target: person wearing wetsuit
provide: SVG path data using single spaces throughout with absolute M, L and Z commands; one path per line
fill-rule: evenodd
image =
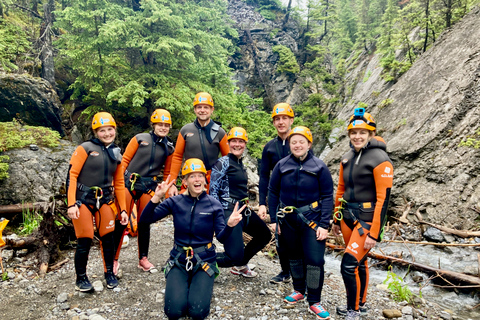
M 67 183 L 68 216 L 72 219 L 77 239 L 77 246 L 75 254 L 76 290 L 84 292 L 92 292 L 93 288 L 86 274 L 89 251 L 94 234 L 93 220 L 100 236 L 100 244 L 104 267 L 105 277 L 107 288 L 112 289 L 118 286 L 118 281 L 113 272 L 113 264 L 115 251 L 114 238 L 115 221 L 118 212 L 115 197 L 121 212 L 118 216 L 124 226 L 128 221 L 125 200 L 125 191 L 121 161 L 120 148 L 114 144 L 116 133 L 116 122 L 108 112 L 100 112 L 94 115 L 92 122 L 92 128 L 94 132 L 95 138 L 85 142 L 78 146 L 71 157 Z
M 226 221 L 228 219 L 236 203 L 244 204 L 248 204 L 248 188 L 247 190 L 248 178 L 247 173 L 242 161 L 242 157 L 245 150 L 248 139 L 247 133 L 245 129 L 238 127 L 234 127 L 229 132 L 227 137 L 230 153 L 217 161 L 212 168 L 210 190 L 210 195 L 219 200 L 223 207 Z M 248 207 L 243 213 L 243 217 L 242 222 L 235 227 L 231 235 L 225 242 L 224 246 L 225 252 L 217 253 L 217 263 L 220 268 L 232 267 L 230 271 L 236 275 L 241 275 L 245 277 L 256 277 L 257 273 L 249 268 L 248 263 L 253 256 L 267 245 L 271 238 L 271 233 L 269 229 L 259 216 Z M 243 232 L 249 234 L 252 238 L 246 246 L 244 246 L 243 236 Z
M 333 206 L 333 183 L 331 175 L 327 167 L 323 161 L 314 156 L 310 149 L 313 141 L 311 132 L 307 127 L 297 126 L 289 133 L 289 140 L 291 155 L 284 158 L 278 162 L 272 173 L 269 185 L 269 195 L 268 202 L 271 221 L 277 222 L 278 232 L 284 236 L 289 259 L 294 291 L 283 300 L 287 303 L 294 304 L 307 298 L 309 305 L 309 311 L 317 316 L 317 319 L 330 319 L 330 315 L 321 305 L 321 295 L 324 279 L 324 263 L 325 243 L 328 233 L 329 224 Z
M 381 240 L 381 236 L 386 219 L 386 214 L 393 182 L 393 165 L 386 152 L 386 145 L 382 139 L 375 136 L 376 123 L 370 113 L 365 113 L 365 108 L 357 108 L 347 127 L 351 150 L 342 157 L 339 174 L 339 180 L 335 200 L 334 224 L 331 231 L 336 235 L 343 234 L 346 249 L 341 264 L 341 271 L 347 294 L 347 306 L 337 306 L 337 314 L 346 315 L 346 319 L 353 320 L 360 319 L 361 313 L 367 314 L 366 300 L 369 277 L 367 259 L 368 252 Z
M 175 179 L 178 175 L 183 161 L 192 158 L 197 158 L 202 160 L 207 170 L 207 193 L 209 188 L 211 168 L 218 158 L 220 152 L 224 157 L 229 151 L 226 133 L 219 123 L 211 120 L 211 116 L 214 110 L 214 103 L 210 94 L 205 92 L 198 92 L 193 100 L 194 111 L 197 117 L 195 121 L 182 127 L 178 135 L 176 143 L 175 151 L 173 155 L 170 173 Z M 173 185 L 168 192 L 168 196 L 173 196 L 178 194 L 177 186 Z
M 122 164 L 124 171 L 127 212 L 130 218 L 135 203 L 137 210 L 137 222 L 145 205 L 150 201 L 158 184 L 157 177 L 165 166 L 163 174 L 163 180 L 166 180 L 168 175 L 174 147 L 172 140 L 167 136 L 172 125 L 171 116 L 167 110 L 161 109 L 156 109 L 151 116 L 152 131 L 148 133 L 141 133 L 132 138 L 128 144 L 122 159 Z M 138 253 L 139 259 L 138 268 L 144 271 L 155 271 L 155 266 L 148 259 L 148 254 L 150 238 L 150 228 L 142 229 L 138 228 Z M 116 253 L 114 263 L 114 273 L 117 274 L 119 269 L 119 257 L 126 227 L 117 222 L 115 229 L 115 243 Z
M 215 263 L 216 257 L 215 247 L 212 243 L 214 234 L 220 242 L 224 242 L 230 235 L 233 229 L 242 219 L 241 213 L 245 206 L 239 209 L 237 204 L 227 222 L 225 221 L 221 204 L 205 192 L 206 170 L 203 161 L 193 158 L 186 161 L 182 170 L 183 182 L 187 187 L 186 192 L 178 196 L 170 197 L 163 202 L 159 204 L 160 200 L 175 181 L 174 179 L 168 183 L 169 178 L 158 186 L 152 199 L 146 206 L 140 218 L 139 224 L 151 224 L 169 215 L 173 215 L 174 231 L 174 246 L 170 253 L 170 257 L 165 270 L 166 281 L 164 310 L 169 320 L 174 320 L 187 316 L 195 320 L 205 319 L 210 311 L 210 304 L 213 291 L 214 277 L 219 274 Z
M 280 103 L 274 106 L 271 117 L 273 125 L 276 129 L 278 135 L 267 143 L 263 149 L 260 167 L 259 184 L 259 206 L 258 215 L 264 220 L 267 216 L 267 202 L 268 188 L 271 172 L 280 159 L 284 158 L 290 154 L 290 147 L 287 138 L 294 120 L 294 112 L 290 105 L 286 103 Z M 270 279 L 270 283 L 277 283 L 277 284 L 291 281 L 289 261 L 287 254 L 285 241 L 283 235 L 276 233 L 276 250 L 279 258 L 281 269 L 279 274 Z M 272 230 L 275 230 L 275 224 L 271 224 Z

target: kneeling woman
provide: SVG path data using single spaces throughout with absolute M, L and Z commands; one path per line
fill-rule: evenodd
M 332 214 L 333 204 L 333 183 L 331 175 L 324 162 L 316 157 L 309 151 L 312 144 L 312 134 L 307 127 L 297 126 L 289 134 L 290 155 L 280 160 L 275 167 L 272 173 L 269 185 L 269 210 L 272 223 L 277 220 L 278 232 L 283 234 L 289 259 L 294 289 L 293 293 L 283 299 L 287 303 L 292 304 L 305 299 L 306 292 L 308 292 L 309 311 L 315 314 L 318 319 L 330 319 L 330 314 L 320 305 L 324 276 L 324 264 L 325 242 L 328 233 L 329 221 Z
M 242 158 L 248 139 L 247 133 L 245 129 L 238 127 L 233 127 L 227 136 L 230 153 L 217 161 L 212 168 L 210 188 L 210 194 L 222 203 L 225 213 L 225 219 L 227 220 L 232 212 L 236 203 L 245 204 L 248 200 L 248 195 L 247 188 L 248 178 L 246 170 L 243 165 Z M 231 235 L 224 245 L 225 252 L 219 253 L 217 257 L 217 262 L 219 267 L 232 267 L 231 273 L 248 277 L 255 277 L 257 274 L 248 267 L 248 262 L 253 256 L 267 245 L 271 238 L 271 233 L 269 229 L 259 216 L 247 208 L 243 213 L 244 219 L 234 229 Z M 243 235 L 243 231 L 253 237 L 244 248 Z
M 171 197 L 158 205 L 170 186 L 174 184 L 175 179 L 167 183 L 170 177 L 156 188 L 155 194 L 145 208 L 138 224 L 151 224 L 171 214 L 173 215 L 174 227 L 174 246 L 170 253 L 170 259 L 166 268 L 165 313 L 170 320 L 188 316 L 194 320 L 207 318 L 210 310 L 210 303 L 213 291 L 214 278 L 219 273 L 215 265 L 216 256 L 215 247 L 212 243 L 214 232 L 221 243 L 230 236 L 234 226 L 238 224 L 242 218 L 241 212 L 245 206 L 238 210 L 238 204 L 234 209 L 226 225 L 222 206 L 218 201 L 205 192 L 206 178 L 206 168 L 200 159 L 193 158 L 186 161 L 182 169 L 183 182 L 187 187 L 187 191 L 179 196 Z

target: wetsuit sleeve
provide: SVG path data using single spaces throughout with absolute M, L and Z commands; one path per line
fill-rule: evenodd
M 170 198 L 159 204 L 156 204 L 150 201 L 147 204 L 141 213 L 139 223 L 145 223 L 150 224 L 162 219 L 172 213 L 173 198 Z
M 172 154 L 168 156 L 165 162 L 164 167 L 163 177 L 163 181 L 167 181 L 166 180 L 171 173 L 171 168 L 173 157 L 173 152 Z M 171 176 L 171 179 L 175 179 L 176 177 Z
M 268 195 L 268 202 L 270 218 L 272 223 L 276 223 L 276 216 L 277 208 L 280 202 L 280 197 L 281 177 L 279 164 L 279 163 L 275 166 L 270 179 L 268 190 L 269 190 Z
M 132 160 L 136 153 L 139 145 L 137 140 L 136 137 L 133 137 L 128 144 L 122 158 L 122 163 L 123 173 L 126 170 L 131 160 Z
M 222 155 L 223 156 L 227 155 L 230 151 L 227 141 L 227 136 L 226 133 L 219 143 L 220 151 Z
M 335 208 L 339 207 L 341 204 L 341 203 L 340 199 L 343 198 L 343 195 L 345 191 L 345 186 L 343 176 L 343 166 L 341 163 L 339 173 L 339 179 L 336 193 L 335 198 Z M 338 225 L 340 225 L 340 220 L 337 220 L 334 214 L 334 223 Z M 333 210 L 336 212 L 337 210 L 338 209 Z
M 262 150 L 262 155 L 260 167 L 259 192 L 259 205 L 266 205 L 266 201 L 268 193 L 268 188 L 270 176 L 270 160 L 268 157 L 267 146 Z
M 177 178 L 180 171 L 181 166 L 185 149 L 185 141 L 180 131 L 177 138 L 177 140 L 174 153 L 173 153 L 171 162 L 170 169 L 167 169 L 170 174 L 172 178 Z
M 225 172 L 223 169 L 223 163 L 219 160 L 217 160 L 213 166 L 211 172 L 209 194 L 217 200 L 220 201 L 222 191 L 221 190 L 222 181 L 225 177 Z
M 71 158 L 70 162 L 70 166 L 68 175 L 69 175 L 68 182 L 69 180 L 67 200 L 68 198 L 68 207 L 74 206 L 76 199 L 77 183 L 77 179 L 88 157 L 86 150 L 82 146 L 78 146 L 74 152 Z
M 126 203 L 125 186 L 124 173 L 124 169 L 122 165 L 118 165 L 116 170 L 114 174 L 113 180 L 115 196 L 117 200 L 118 204 L 120 208 L 120 212 L 125 211 L 127 211 Z
M 219 242 L 224 243 L 230 236 L 233 230 L 233 228 L 228 226 L 225 221 L 223 208 L 220 206 L 215 210 L 214 229 L 216 237 Z
M 375 182 L 376 192 L 376 201 L 374 215 L 369 235 L 369 237 L 379 242 L 381 233 L 383 227 L 385 223 L 387 210 L 390 196 L 391 189 L 393 184 L 393 166 L 389 161 L 385 161 L 373 169 L 373 174 Z
M 320 173 L 319 171 L 318 179 L 320 194 L 320 199 L 322 204 L 321 211 L 321 216 L 318 222 L 320 227 L 325 228 L 323 229 L 328 229 L 330 223 L 330 219 L 332 215 L 333 203 L 333 181 L 330 173 L 326 165 L 322 165 Z

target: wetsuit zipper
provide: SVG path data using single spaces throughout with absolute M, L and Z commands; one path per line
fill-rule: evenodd
M 354 156 L 350 164 L 349 177 L 350 196 L 350 202 L 356 202 L 355 199 L 354 189 L 353 176 L 353 170 L 355 161 L 354 161 L 357 155 L 357 152 L 354 152 Z
M 103 184 L 104 186 L 108 184 L 108 160 L 109 158 L 108 151 L 105 146 L 102 146 L 103 157 L 104 161 L 104 182 Z
M 194 212 L 197 202 L 197 197 L 196 199 L 195 197 L 194 202 L 191 208 L 190 227 L 190 234 L 189 241 L 188 245 L 191 245 L 191 243 L 193 236 L 193 228 Z

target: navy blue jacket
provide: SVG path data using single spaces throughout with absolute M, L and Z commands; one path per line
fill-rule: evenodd
M 219 201 L 204 192 L 195 198 L 184 194 L 169 198 L 157 205 L 150 201 L 144 209 L 140 217 L 139 223 L 153 223 L 171 214 L 173 215 L 174 227 L 174 240 L 177 245 L 182 246 L 190 246 L 194 248 L 207 245 L 213 241 L 214 232 L 218 240 L 223 243 L 230 235 L 233 229 L 225 224 L 224 214 L 223 209 Z
M 276 222 L 276 213 L 280 202 L 287 206 L 294 206 L 298 208 L 320 200 L 321 204 L 318 210 L 309 212 L 305 215 L 308 219 L 316 221 L 319 226 L 325 229 L 328 228 L 333 208 L 333 183 L 331 175 L 327 167 L 324 162 L 313 155 L 311 150 L 303 161 L 291 155 L 280 160 L 275 167 L 270 178 L 268 203 L 270 216 L 272 222 Z

